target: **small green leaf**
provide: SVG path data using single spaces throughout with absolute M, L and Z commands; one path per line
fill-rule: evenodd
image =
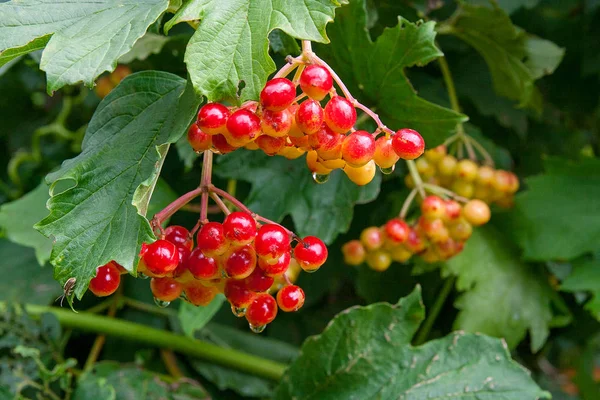
M 600 320 L 600 260 L 596 258 L 589 260 L 580 260 L 573 262 L 571 274 L 561 283 L 561 291 L 574 292 L 585 291 L 591 293 L 591 298 L 586 302 L 585 307 L 596 319 Z
M 258 151 L 239 150 L 221 158 L 216 172 L 219 176 L 247 181 L 253 184 L 245 203 L 251 210 L 268 218 L 280 221 L 288 214 L 292 216 L 297 234 L 301 236 L 311 235 L 316 236 L 328 243 L 332 242 L 338 234 L 348 230 L 352 218 L 354 205 L 369 202 L 377 197 L 382 177 L 378 173 L 374 180 L 364 187 L 357 186 L 348 179 L 342 171 L 333 171 L 327 183 L 319 184 L 314 182 L 303 157 L 291 161 L 279 156 L 269 157 Z
M 199 93 L 207 97 L 209 101 L 237 98 L 239 82 L 244 82 L 244 88 L 241 92 L 241 100 L 258 99 L 260 91 L 266 82 L 267 78 L 275 69 L 275 64 L 268 53 L 268 34 L 275 29 L 280 29 L 295 38 L 320 42 L 326 42 L 325 25 L 333 19 L 335 9 L 340 4 L 335 0 L 243 0 L 227 2 L 218 2 L 206 0 L 194 0 L 182 12 L 187 13 L 188 7 L 194 10 L 194 15 L 201 19 L 197 30 L 190 40 L 186 52 L 185 59 L 192 82 Z
M 545 75 L 549 75 L 553 73 L 563 59 L 565 53 L 565 49 L 559 47 L 551 41 L 530 35 L 527 37 L 526 42 L 527 59 L 525 61 L 525 65 L 530 69 L 533 79 L 539 79 Z
M 276 399 L 390 399 L 416 399 L 435 398 L 470 399 L 477 398 L 513 400 L 533 400 L 550 397 L 549 393 L 542 391 L 531 378 L 526 370 L 510 359 L 510 354 L 504 342 L 482 335 L 457 332 L 417 347 L 411 347 L 410 341 L 425 316 L 419 287 L 395 305 L 378 303 L 365 307 L 353 307 L 336 316 L 322 334 L 307 339 L 302 347 L 300 355 L 287 370 L 276 393 Z
M 182 302 L 178 312 L 178 317 L 182 328 L 185 334 L 189 336 L 194 337 L 195 332 L 201 330 L 212 318 L 219 310 L 226 299 L 222 294 L 218 294 L 208 306 L 195 306 L 186 302 Z
M 170 20 L 165 23 L 164 30 L 167 35 L 173 26 L 179 23 L 184 22 L 189 22 L 196 21 L 200 19 L 202 15 L 201 13 L 203 9 L 204 5 L 202 1 L 192 0 L 186 0 L 186 2 L 179 8 L 175 14 Z
M 122 64 L 128 64 L 136 60 L 146 60 L 151 54 L 159 54 L 164 46 L 169 40 L 167 37 L 152 33 L 146 33 L 143 37 L 136 41 L 131 50 L 119 58 L 118 62 Z

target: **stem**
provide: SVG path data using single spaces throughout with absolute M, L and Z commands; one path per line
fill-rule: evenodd
M 442 288 L 438 294 L 435 301 L 433 306 L 430 308 L 430 312 L 418 333 L 415 339 L 414 344 L 416 346 L 423 344 L 426 340 L 436 319 L 440 312 L 447 298 L 451 292 L 453 288 L 456 277 L 451 277 L 446 279 Z
M 274 76 L 273 79 L 276 78 L 285 77 L 288 75 L 302 63 L 302 54 L 301 56 L 294 58 L 293 58 L 289 56 L 286 58 L 287 64 L 280 69 Z
M 106 335 L 98 335 L 95 340 L 89 353 L 84 366 L 84 371 L 88 371 L 92 369 L 100 354 L 105 343 L 106 339 Z M 122 295 L 123 285 L 119 285 L 117 292 L 113 297 L 107 315 L 110 318 L 114 318 L 117 310 L 117 306 Z
M 169 218 L 180 209 L 185 205 L 202 193 L 203 189 L 199 187 L 183 195 L 174 201 L 154 216 L 153 220 L 152 218 L 153 227 L 160 227 L 165 220 Z
M 491 156 L 485 148 L 478 142 L 473 138 L 469 136 L 467 136 L 467 141 L 475 147 L 475 148 L 481 155 L 484 159 L 486 164 L 487 164 L 493 167 L 494 166 L 494 162 Z
M 270 224 L 274 224 L 279 226 L 283 228 L 288 234 L 290 236 L 300 241 L 300 238 L 292 231 L 288 229 L 282 225 L 276 222 L 261 216 L 257 214 L 253 214 L 254 218 L 258 221 Z
M 208 189 L 209 192 L 214 193 L 218 196 L 222 197 L 228 201 L 240 210 L 246 212 L 250 214 L 253 214 L 251 210 L 249 209 L 242 203 L 237 199 L 227 192 L 214 186 L 215 185 L 210 185 Z
M 407 165 L 411 176 L 415 184 L 415 188 L 416 188 L 420 196 L 424 199 L 425 197 L 425 192 L 423 186 L 423 182 L 419 174 L 414 161 L 412 160 L 406 160 Z
M 417 189 L 415 188 L 413 189 L 412 189 L 410 193 L 405 200 L 399 215 L 400 218 L 404 220 L 411 205 L 417 193 Z
M 228 207 L 216 193 L 212 192 L 211 191 L 210 195 L 217 205 L 225 215 L 227 215 L 231 214 L 231 212 Z
M 53 313 L 63 327 L 109 335 L 179 352 L 185 355 L 207 360 L 226 367 L 230 367 L 257 376 L 273 380 L 279 380 L 283 375 L 286 365 L 228 348 L 222 348 L 213 344 L 192 338 L 124 320 L 110 318 L 82 312 L 78 313 L 53 307 L 28 304 L 24 307 L 30 315 L 38 316 L 47 312 Z M 6 308 L 6 303 L 0 301 L 0 309 Z
M 177 359 L 175 355 L 171 350 L 161 349 L 160 352 L 161 358 L 167 370 L 172 377 L 178 380 L 184 377 L 184 375 L 181 370 L 177 364 Z
M 352 103 L 357 103 L 356 99 L 352 95 L 347 88 L 341 79 L 333 69 L 324 61 L 315 54 L 311 52 L 306 56 L 314 63 L 320 65 L 328 69 L 334 80 L 343 93 L 346 98 Z
M 312 46 L 311 41 L 307 40 L 302 40 L 301 44 L 302 48 L 302 54 L 307 55 L 311 53 L 312 53 Z
M 427 183 L 423 183 L 423 187 L 426 191 L 436 195 L 444 195 L 461 202 L 466 203 L 470 200 L 458 195 L 452 191 L 447 189 L 440 186 L 435 185 Z
M 168 309 L 159 308 L 141 301 L 125 297 L 122 300 L 124 305 L 137 310 L 169 318 L 175 316 L 174 312 Z

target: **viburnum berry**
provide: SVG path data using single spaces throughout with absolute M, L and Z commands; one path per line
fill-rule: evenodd
M 360 241 L 363 245 L 368 251 L 372 251 L 378 249 L 383 245 L 384 241 L 384 237 L 381 231 L 378 227 L 371 227 L 364 229 L 361 233 L 360 237 Z
M 437 196 L 431 195 L 426 197 L 423 201 L 421 205 L 421 210 L 422 214 L 425 218 L 430 219 L 444 218 L 446 214 L 446 210 L 445 201 L 441 198 Z
M 201 227 L 197 235 L 197 248 L 201 250 L 207 257 L 215 257 L 224 253 L 229 248 L 229 242 L 226 240 L 224 230 L 223 224 L 216 222 L 208 222 Z
M 169 302 L 176 300 L 181 294 L 183 289 L 182 285 L 174 279 L 167 277 L 163 277 L 161 278 L 152 278 L 150 283 L 150 287 L 154 297 L 160 301 Z
M 428 219 L 420 216 L 419 221 L 419 226 L 430 240 L 434 242 L 438 242 L 446 240 L 449 238 L 449 234 L 448 230 L 444 224 L 442 219 Z
M 421 135 L 415 130 L 405 128 L 397 131 L 392 138 L 392 145 L 394 150 L 399 157 L 406 160 L 411 160 L 417 158 L 424 153 L 425 143 Z
M 484 224 L 488 222 L 491 218 L 491 214 L 489 206 L 484 202 L 478 199 L 474 199 L 467 202 L 463 208 L 463 215 L 466 220 L 471 224 L 475 226 L 479 226 Z
M 347 165 L 344 166 L 343 170 L 347 177 L 354 183 L 359 186 L 364 186 L 371 182 L 375 176 L 376 172 L 376 167 L 375 162 L 372 160 L 362 166 L 357 168 Z
M 291 312 L 299 310 L 303 305 L 305 301 L 305 295 L 303 290 L 299 286 L 293 285 L 287 285 L 278 291 L 277 296 L 277 303 L 280 309 L 285 312 Z
M 426 159 L 430 162 L 435 164 L 439 162 L 447 153 L 447 149 L 445 145 L 440 145 L 436 147 L 429 150 L 424 153 Z
M 449 227 L 449 233 L 451 238 L 458 241 L 466 241 L 471 235 L 473 230 L 472 225 L 463 218 L 460 219 L 453 223 Z
M 224 294 L 227 299 L 233 307 L 240 308 L 247 308 L 252 302 L 256 294 L 247 287 L 245 281 L 238 280 L 232 279 L 228 279 L 225 284 L 224 289 Z
M 326 261 L 328 254 L 327 246 L 318 238 L 313 236 L 307 236 L 300 241 L 294 248 L 294 256 L 303 270 L 307 272 L 313 272 L 320 268 Z
M 189 231 L 185 227 L 176 225 L 170 225 L 165 230 L 165 240 L 169 241 L 177 246 L 181 246 L 186 248 L 191 251 L 193 248 L 193 240 Z
M 478 172 L 478 167 L 476 163 L 468 159 L 464 159 L 459 161 L 456 167 L 455 173 L 457 178 L 467 182 L 472 182 L 477 178 Z
M 219 103 L 208 103 L 200 108 L 197 118 L 197 124 L 200 129 L 210 135 L 225 133 L 225 129 L 228 117 L 229 117 L 230 113 L 227 107 Z
M 437 167 L 438 173 L 442 176 L 449 177 L 453 176 L 458 162 L 456 158 L 451 155 L 446 155 L 438 162 Z
M 460 216 L 462 211 L 462 207 L 461 206 L 457 201 L 453 200 L 445 200 L 445 213 L 444 220 L 450 222 L 457 220 Z
M 330 72 L 325 67 L 318 65 L 307 65 L 303 71 L 300 77 L 299 83 L 302 91 L 312 99 L 319 101 L 325 97 L 333 87 L 333 80 Z
M 291 130 L 294 117 L 288 110 L 278 111 L 273 111 L 265 110 L 262 115 L 261 120 L 261 128 L 264 134 L 274 137 L 285 137 Z
M 284 252 L 280 257 L 274 260 L 267 261 L 265 258 L 258 258 L 258 264 L 259 268 L 268 276 L 277 277 L 275 276 L 280 276 L 286 272 L 290 264 L 291 258 L 290 252 Z
M 326 167 L 321 163 L 320 163 L 318 159 L 318 155 L 316 151 L 310 151 L 307 153 L 306 160 L 307 166 L 311 172 L 321 175 L 326 175 L 332 172 L 332 169 Z
M 372 269 L 380 272 L 384 271 L 388 269 L 392 262 L 391 256 L 389 252 L 382 250 L 376 250 L 367 254 L 366 261 L 368 266 Z
M 115 263 L 111 261 L 105 265 L 97 267 L 95 277 L 90 280 L 89 287 L 90 291 L 96 296 L 103 297 L 113 294 L 117 289 L 120 283 L 120 276 L 121 274 Z
M 213 286 L 205 286 L 198 282 L 193 282 L 186 285 L 183 291 L 185 295 L 186 300 L 190 303 L 196 306 L 206 306 L 210 304 L 214 298 L 219 292 L 218 288 Z
M 257 259 L 255 250 L 252 245 L 245 245 L 237 248 L 230 249 L 224 256 L 223 268 L 227 276 L 234 279 L 243 279 L 249 276 L 255 268 L 257 264 Z
M 309 99 L 300 104 L 295 114 L 295 121 L 299 129 L 305 134 L 309 135 L 318 132 L 321 128 L 323 124 L 324 113 L 319 103 L 315 100 Z
M 274 320 L 277 314 L 277 302 L 271 295 L 265 293 L 261 294 L 258 294 L 247 308 L 245 316 L 251 327 L 256 328 L 262 327 L 268 324 Z
M 226 154 L 236 150 L 236 147 L 232 146 L 227 140 L 224 135 L 218 134 L 213 136 L 212 137 L 212 144 L 215 149 L 221 154 Z
M 214 258 L 205 255 L 200 248 L 196 248 L 190 254 L 185 265 L 192 275 L 197 279 L 209 280 L 218 278 L 220 277 L 219 266 L 217 262 Z
M 349 265 L 358 265 L 362 264 L 365 260 L 366 252 L 364 247 L 359 240 L 352 240 L 342 245 L 342 251 L 344 258 L 345 263 Z
M 233 146 L 241 147 L 254 140 L 261 134 L 261 123 L 260 118 L 250 111 L 246 109 L 238 109 L 228 118 L 226 127 L 229 134 L 228 141 Z
M 417 169 L 417 170 L 423 179 L 427 179 L 432 177 L 435 175 L 436 171 L 435 166 L 425 158 L 424 157 L 420 157 L 415 161 L 415 165 Z
M 267 276 L 264 271 L 260 268 L 255 268 L 253 272 L 246 278 L 244 279 L 244 283 L 248 289 L 254 292 L 265 292 L 269 290 L 273 284 L 275 279 L 271 276 Z
M 467 198 L 472 198 L 474 193 L 474 186 L 471 182 L 463 181 L 465 180 L 460 180 L 456 179 L 453 183 L 451 187 L 451 190 L 455 192 L 458 195 Z
M 419 253 L 425 249 L 426 245 L 424 238 L 414 229 L 411 229 L 408 236 L 407 241 L 403 244 L 408 250 L 414 253 Z
M 160 239 L 150 244 L 142 244 L 141 259 L 147 270 L 156 276 L 163 276 L 177 268 L 180 258 L 176 245 L 164 239 Z
M 342 158 L 351 166 L 356 168 L 365 165 L 373 158 L 375 151 L 375 140 L 371 134 L 363 130 L 358 130 L 346 136 L 344 139 L 342 147 Z
M 476 182 L 478 185 L 485 186 L 491 186 L 494 178 L 495 171 L 494 168 L 492 168 L 488 166 L 483 166 L 479 167 L 477 173 Z
M 398 218 L 395 218 L 388 221 L 384 226 L 383 230 L 386 238 L 390 240 L 394 244 L 400 244 L 405 242 L 408 238 L 409 233 L 410 229 L 409 225 L 404 221 Z
M 195 124 L 192 124 L 188 130 L 187 139 L 193 150 L 197 152 L 208 150 L 212 147 L 212 137 L 207 133 L 203 131 Z
M 509 172 L 501 170 L 496 170 L 492 182 L 494 189 L 500 192 L 505 193 L 509 193 L 511 186 L 511 177 Z
M 228 215 L 223 222 L 223 229 L 225 237 L 229 242 L 235 245 L 243 245 L 251 243 L 257 234 L 256 223 L 252 216 L 246 212 L 236 211 Z
M 290 248 L 290 240 L 288 232 L 281 226 L 277 224 L 266 224 L 261 226 L 257 232 L 254 245 L 258 256 L 268 261 L 275 261 L 281 257 L 285 252 L 289 252 Z
M 324 109 L 324 121 L 331 130 L 340 133 L 345 133 L 351 129 L 356 122 L 356 111 L 353 105 L 346 98 L 339 96 L 334 96 L 329 100 Z
M 402 246 L 396 246 L 391 249 L 389 253 L 392 260 L 396 262 L 401 262 L 401 263 L 405 262 L 411 258 L 413 254 L 410 250 L 408 250 L 405 246 L 401 245 Z
M 264 109 L 272 111 L 281 111 L 289 107 L 293 103 L 296 96 L 296 89 L 293 83 L 288 78 L 276 78 L 267 82 L 260 94 L 260 102 Z
M 385 169 L 392 168 L 400 158 L 393 149 L 392 144 L 392 139 L 383 136 L 378 138 L 375 142 L 375 150 L 373 154 L 373 159 L 377 165 L 381 168 Z
M 257 138 L 255 142 L 262 151 L 266 154 L 272 156 L 277 154 L 285 145 L 286 141 L 284 137 L 274 137 L 266 135 L 262 135 Z

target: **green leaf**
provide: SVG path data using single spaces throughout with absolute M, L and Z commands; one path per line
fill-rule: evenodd
M 34 248 L 37 260 L 40 265 L 44 265 L 49 258 L 52 247 L 52 240 L 45 237 L 34 229 L 33 225 L 47 215 L 48 211 L 46 207 L 46 203 L 49 198 L 47 185 L 42 182 L 37 188 L 17 200 L 5 204 L 0 207 L 0 228 L 4 229 L 5 234 L 7 238 L 16 243 L 25 246 Z
M 351 182 L 341 170 L 332 172 L 329 180 L 324 184 L 315 184 L 303 158 L 290 161 L 280 156 L 270 157 L 258 151 L 239 150 L 221 158 L 216 172 L 219 176 L 247 181 L 251 183 L 252 187 L 245 203 L 251 210 L 267 218 L 280 221 L 288 214 L 292 216 L 297 234 L 301 236 L 311 235 L 316 236 L 328 243 L 332 242 L 338 234 L 348 230 L 353 214 L 353 205 L 369 202 L 377 197 L 382 177 L 378 173 L 374 180 L 364 187 L 360 187 Z
M 114 70 L 118 59 L 129 51 L 137 40 L 143 36 L 147 29 L 168 7 L 168 0 L 104 0 L 94 1 L 66 0 L 59 2 L 48 0 L 25 0 L 0 3 L 0 51 L 8 50 L 13 54 L 23 54 L 43 47 L 44 41 L 48 42 L 41 59 L 40 68 L 47 72 L 47 87 L 49 94 L 67 84 L 74 84 L 82 81 L 91 87 L 94 79 L 105 71 Z
M 129 271 L 133 271 L 141 243 L 154 239 L 149 223 L 132 204 L 135 198 L 138 205 L 143 205 L 138 187 L 149 179 L 157 175 L 162 162 L 157 146 L 177 140 L 197 110 L 184 88 L 186 81 L 174 75 L 163 72 L 148 71 L 129 75 L 102 101 L 88 126 L 80 155 L 64 162 L 60 170 L 48 175 L 47 180 L 51 185 L 51 198 L 47 204 L 51 214 L 36 225 L 36 229 L 55 240 L 50 262 L 55 268 L 54 276 L 62 284 L 71 277 L 77 278 L 75 293 L 80 299 L 97 267 L 113 259 Z M 67 184 L 71 186 L 58 192 L 56 188 Z
M 161 35 L 150 33 L 146 33 L 143 37 L 136 41 L 130 51 L 120 57 L 118 62 L 124 64 L 128 64 L 136 60 L 145 60 L 153 54 L 159 54 L 164 46 L 170 39 Z
M 503 9 L 507 14 L 511 14 L 516 11 L 522 8 L 530 9 L 535 7 L 541 0 L 495 0 L 499 7 Z M 478 5 L 489 5 L 491 2 L 491 0 L 465 0 L 466 3 Z
M 584 307 L 597 319 L 600 320 L 600 260 L 596 259 L 591 260 L 581 260 L 574 262 L 572 271 L 566 279 L 561 284 L 561 291 L 574 292 L 584 291 L 591 292 L 591 298 L 586 303 Z
M 500 232 L 491 227 L 482 227 L 476 229 L 466 244 L 463 252 L 443 264 L 444 273 L 457 275 L 456 288 L 464 293 L 456 300 L 455 305 L 460 311 L 454 325 L 455 329 L 460 329 L 470 332 L 480 332 L 492 336 L 504 338 L 512 349 L 523 339 L 529 330 L 531 338 L 531 351 L 538 351 L 546 341 L 553 316 L 551 305 L 553 293 L 544 275 L 534 269 L 534 266 L 523 263 L 514 247 Z
M 542 391 L 530 377 L 527 371 L 511 359 L 505 343 L 500 340 L 480 335 L 457 332 L 417 347 L 411 347 L 410 341 L 424 317 L 424 308 L 421 302 L 420 287 L 394 305 L 378 303 L 365 307 L 353 307 L 336 316 L 322 334 L 307 339 L 302 347 L 300 355 L 286 372 L 276 393 L 276 399 L 385 399 L 422 399 L 429 398 L 531 400 L 550 397 L 549 393 Z
M 167 34 L 173 26 L 179 23 L 184 22 L 190 22 L 199 20 L 201 17 L 201 13 L 203 9 L 204 5 L 202 1 L 192 0 L 186 0 L 185 4 L 182 5 L 171 19 L 165 23 L 164 30 Z
M 0 66 L 4 65 L 16 58 L 34 51 L 44 49 L 50 39 L 50 35 L 46 35 L 33 40 L 23 46 L 18 47 L 5 50 L 0 52 Z M 0 17 L 2 16 L 0 13 Z
M 266 82 L 267 78 L 275 69 L 275 64 L 268 53 L 268 34 L 275 29 L 280 29 L 294 38 L 319 42 L 328 42 L 325 32 L 325 25 L 333 20 L 334 10 L 340 4 L 335 0 L 244 0 L 225 2 L 218 2 L 206 0 L 194 0 L 189 7 L 193 7 L 201 21 L 196 32 L 191 38 L 186 51 L 185 59 L 191 79 L 197 91 L 210 101 L 236 98 L 240 82 L 244 81 L 244 88 L 241 92 L 241 100 L 258 99 L 260 91 Z
M 553 73 L 563 59 L 565 53 L 565 49 L 558 46 L 551 41 L 530 35 L 527 38 L 525 43 L 527 54 L 527 58 L 525 61 L 525 65 L 530 69 L 533 79 L 538 79 L 546 75 L 549 75 Z
M 512 217 L 515 235 L 518 243 L 523 249 L 525 258 L 534 260 L 570 259 L 599 248 L 600 224 L 600 160 L 588 158 L 575 163 L 560 159 L 548 159 L 544 164 L 547 173 L 526 179 L 527 189 L 516 196 L 516 204 Z
M 435 46 L 435 22 L 419 23 L 411 23 L 402 18 L 398 18 L 398 25 L 392 28 L 386 28 L 374 43 L 365 27 L 367 22 L 364 0 L 351 0 L 350 5 L 340 9 L 335 21 L 327 30 L 332 44 L 315 46 L 316 50 L 335 70 L 348 87 L 353 96 L 376 111 L 387 125 L 394 130 L 407 127 L 415 129 L 423 135 L 428 147 L 438 145 L 455 130 L 456 124 L 467 120 L 466 116 L 429 102 L 419 97 L 406 77 L 406 69 L 415 66 L 423 66 L 444 54 Z
M 186 335 L 193 337 L 195 332 L 201 330 L 212 318 L 219 310 L 226 298 L 221 294 L 218 294 L 208 306 L 195 306 L 186 302 L 182 302 L 178 312 L 178 316 L 182 329 Z

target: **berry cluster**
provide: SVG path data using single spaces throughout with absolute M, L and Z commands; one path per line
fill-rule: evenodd
M 241 147 L 253 150 L 259 149 L 269 155 L 280 155 L 292 160 L 306 154 L 306 162 L 316 182 L 324 183 L 333 169 L 342 169 L 356 185 L 365 185 L 373 179 L 378 165 L 383 172 L 391 173 L 398 159 L 415 159 L 424 152 L 424 141 L 419 133 L 410 129 L 402 129 L 395 132 L 372 133 L 362 130 L 354 130 L 357 116 L 355 104 L 345 97 L 336 94 L 331 73 L 326 67 L 314 64 L 304 65 L 297 82 L 281 77 L 269 80 L 260 94 L 260 102 L 248 102 L 239 108 L 226 106 L 219 103 L 209 103 L 200 108 L 196 123 L 189 128 L 188 141 L 196 152 L 208 150 L 224 154 Z M 298 85 L 303 94 L 296 94 Z
M 125 65 L 118 65 L 114 71 L 97 79 L 95 89 L 94 89 L 97 96 L 102 99 L 108 95 L 112 89 L 118 85 L 124 78 L 132 73 L 131 69 Z
M 398 218 L 391 219 L 383 227 L 371 227 L 364 229 L 360 236 L 360 240 L 353 240 L 346 243 L 342 248 L 345 262 L 350 265 L 359 265 L 366 261 L 369 267 L 377 271 L 383 271 L 389 268 L 392 261 L 405 262 L 415 254 L 426 262 L 434 262 L 446 260 L 462 251 L 465 241 L 471 236 L 473 226 L 480 226 L 488 222 L 491 216 L 489 206 L 483 201 L 476 199 L 468 201 L 464 206 L 454 200 L 445 200 L 438 196 L 430 195 L 423 200 L 420 208 L 421 214 L 415 224 L 411 226 L 405 220 Z
M 489 204 L 494 203 L 502 207 L 512 207 L 514 196 L 519 187 L 519 181 L 516 175 L 511 172 L 497 169 L 484 165 L 480 165 L 469 159 L 459 159 L 447 153 L 446 147 L 442 145 L 426 151 L 422 157 L 415 161 L 417 170 L 425 182 L 444 187 L 463 197 L 479 199 Z M 410 188 L 414 188 L 414 182 L 409 174 L 405 178 L 405 183 Z

